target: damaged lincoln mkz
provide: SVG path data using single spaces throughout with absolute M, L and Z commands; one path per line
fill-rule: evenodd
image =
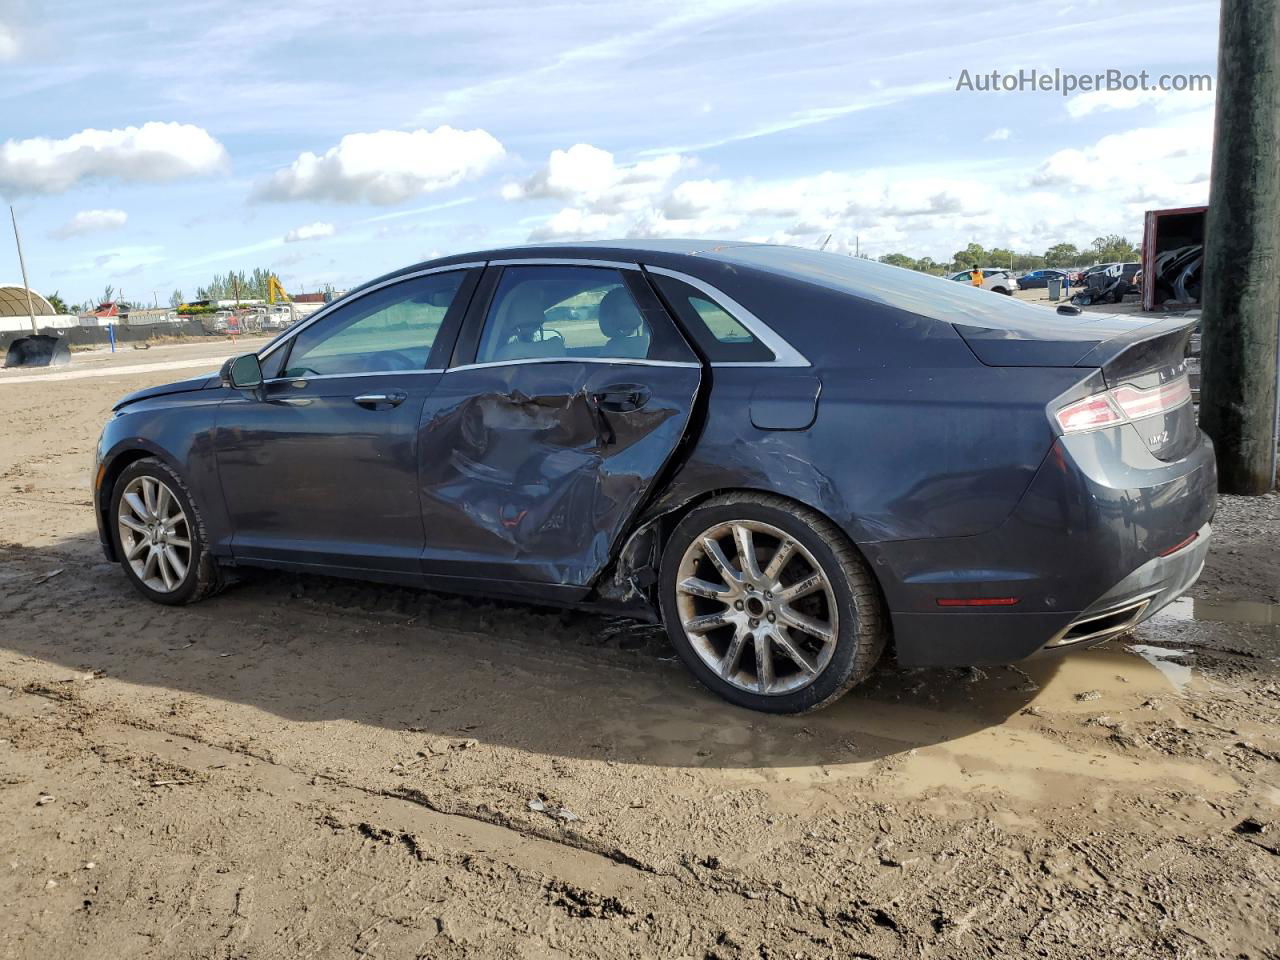
M 144 596 L 167 605 L 194 602 L 218 590 L 231 567 L 271 567 L 661 618 L 687 667 L 710 688 L 740 706 L 782 713 L 827 705 L 867 675 L 890 644 L 904 666 L 997 664 L 1073 649 L 1126 631 L 1181 594 L 1198 577 L 1208 546 L 1217 483 L 1211 445 L 1196 426 L 1183 356 L 1191 323 L 1057 311 L 866 260 L 782 246 L 733 243 L 615 242 L 509 248 L 443 258 L 399 270 L 360 287 L 213 375 L 136 392 L 117 403 L 98 447 L 93 497 L 103 548 Z

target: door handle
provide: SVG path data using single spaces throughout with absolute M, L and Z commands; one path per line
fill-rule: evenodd
M 386 393 L 372 393 L 359 395 L 353 398 L 354 403 L 372 409 L 397 406 L 407 398 L 407 394 L 401 391 L 394 391 Z
M 600 409 L 608 412 L 623 413 L 638 410 L 644 407 L 650 396 L 649 390 L 645 387 L 640 385 L 627 384 L 607 388 L 592 395 L 593 404 Z

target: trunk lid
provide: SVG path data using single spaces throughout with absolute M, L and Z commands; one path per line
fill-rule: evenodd
M 1100 370 L 1111 403 L 1135 429 L 1153 456 L 1171 462 L 1187 455 L 1200 441 L 1191 396 L 1186 353 L 1195 325 L 1195 319 L 1128 317 L 1106 314 L 1061 315 L 1048 314 L 1032 323 L 977 326 L 955 324 L 957 330 L 982 362 L 991 366 L 1071 366 L 1090 371 Z
M 1100 368 L 1109 389 L 1150 451 L 1160 460 L 1173 461 L 1187 455 L 1198 443 L 1199 435 L 1192 398 L 1187 353 L 1196 325 L 1196 319 L 1169 318 L 1099 344 L 1075 365 Z
M 981 318 L 973 317 L 952 324 L 980 361 L 989 366 L 1101 366 L 1085 360 L 1103 346 L 1114 341 L 1126 341 L 1165 322 L 1145 317 L 1132 317 L 1101 313 L 1062 314 L 1031 304 L 1018 304 L 1026 309 L 993 311 Z

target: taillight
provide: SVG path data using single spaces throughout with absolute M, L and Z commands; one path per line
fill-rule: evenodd
M 1064 433 L 1071 433 L 1089 430 L 1124 422 L 1124 418 L 1106 391 L 1072 403 L 1056 411 L 1057 420 Z
M 1123 385 L 1111 391 L 1122 411 L 1132 420 L 1136 420 L 1176 408 L 1191 400 L 1191 392 L 1188 378 L 1183 376 L 1166 384 L 1144 390 L 1128 385 Z
M 1191 392 L 1188 378 L 1184 375 L 1174 380 L 1156 387 L 1145 389 L 1126 384 L 1111 390 L 1106 390 L 1069 404 L 1055 411 L 1056 420 L 1064 433 L 1081 432 L 1138 420 L 1175 409 L 1191 401 Z

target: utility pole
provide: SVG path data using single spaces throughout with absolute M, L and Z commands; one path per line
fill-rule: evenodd
M 28 309 L 29 319 L 33 334 L 39 335 L 35 318 L 32 299 L 27 276 L 14 208 L 10 204 L 10 210 L 16 244 Z
M 1277 378 L 1280 293 L 1276 270 L 1280 262 L 1280 63 L 1280 0 L 1222 0 L 1220 27 L 1215 132 L 1209 205 L 1205 230 L 1202 353 L 1201 425 L 1215 442 L 1220 486 L 1223 493 L 1261 495 L 1273 489 L 1276 479 Z

